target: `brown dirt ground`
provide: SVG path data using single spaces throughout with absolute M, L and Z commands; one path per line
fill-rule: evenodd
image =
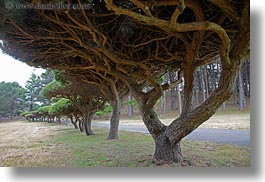
M 59 130 L 63 128 L 65 128 L 65 126 L 55 125 L 49 125 L 49 127 L 45 127 L 46 123 L 32 123 L 24 121 L 13 121 L 9 122 L 0 122 L 0 166 L 3 166 L 3 161 L 6 161 L 8 159 L 17 158 L 22 156 L 24 157 L 28 157 L 30 158 L 36 151 L 31 150 L 28 146 L 33 145 L 31 146 L 37 145 L 44 142 L 49 139 L 49 137 L 53 136 L 54 131 Z M 28 156 L 23 156 L 26 155 Z

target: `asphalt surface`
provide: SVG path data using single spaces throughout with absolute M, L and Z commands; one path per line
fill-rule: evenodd
M 250 131 L 248 130 L 234 130 L 222 129 L 202 128 L 198 128 L 183 139 L 186 140 L 191 140 L 206 141 L 221 144 L 228 144 L 240 146 L 250 146 Z M 141 126 L 137 125 L 136 126 L 130 125 L 120 124 L 119 126 L 119 130 L 144 133 L 146 134 L 150 134 L 149 133 L 145 126 Z M 109 123 L 101 123 L 93 122 L 92 125 L 93 126 L 105 128 L 109 128 Z

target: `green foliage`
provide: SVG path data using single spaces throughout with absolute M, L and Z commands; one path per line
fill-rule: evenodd
M 53 81 L 49 83 L 40 91 L 40 95 L 44 97 L 49 98 L 56 97 L 58 95 L 57 90 L 61 89 L 65 88 L 64 87 L 63 83 L 59 81 L 53 80 Z
M 111 105 L 107 105 L 104 109 L 101 110 L 96 112 L 97 117 L 98 116 L 101 116 L 107 113 L 111 113 L 113 110 L 112 106 Z
M 12 117 L 16 115 L 19 108 L 20 109 L 21 109 L 23 105 L 23 95 L 24 91 L 22 87 L 16 82 L 0 82 L 0 118 L 3 117 Z
M 48 114 L 51 107 L 52 106 L 43 106 L 39 108 L 38 107 L 37 112 L 40 114 Z
M 32 73 L 31 77 L 26 82 L 25 88 L 26 90 L 25 94 L 26 100 L 29 106 L 29 110 L 32 111 L 33 109 L 33 104 L 40 100 L 39 97 L 39 92 L 41 88 L 41 80 L 40 76 L 36 75 L 37 74 Z
M 69 99 L 63 98 L 61 98 L 61 99 L 51 106 L 49 112 L 50 115 L 60 115 L 66 113 L 72 105 L 72 103 Z
M 32 112 L 27 111 L 25 112 L 24 112 L 19 115 L 24 116 L 25 116 L 29 114 L 32 114 Z
M 21 115 L 24 111 L 20 109 L 18 109 L 17 112 L 18 115 Z
M 158 80 L 158 84 L 159 82 L 161 84 L 166 82 L 167 81 L 166 76 L 167 75 L 165 75 L 161 76 Z
M 40 113 L 36 110 L 32 111 L 27 111 L 20 114 L 22 116 L 28 118 L 30 118 L 39 114 L 43 114 L 41 113 Z
M 40 95 L 40 91 L 50 82 L 52 81 L 54 77 L 52 71 L 50 70 L 45 70 L 47 71 L 43 73 L 39 76 L 33 73 L 32 74 L 30 78 L 27 81 L 25 86 L 26 90 L 25 95 L 27 103 L 29 106 L 29 110 L 31 111 L 36 109 L 36 106 L 34 109 L 34 105 L 38 103 L 41 105 L 49 105 L 50 103 L 50 101 L 42 96 Z
M 126 102 L 125 104 L 126 104 L 132 107 L 137 108 L 139 107 L 139 103 L 137 102 L 135 98 L 130 99 L 132 100 Z
M 35 114 L 31 113 L 29 113 L 22 116 L 26 117 L 31 117 Z
M 49 69 L 48 69 L 43 73 L 41 74 L 40 79 L 41 77 L 40 84 L 41 84 L 40 87 L 41 87 L 39 93 L 39 101 L 45 105 L 49 105 L 51 104 L 50 100 L 45 98 L 45 97 L 40 94 L 41 90 L 48 84 L 53 81 L 54 77 L 53 71 Z

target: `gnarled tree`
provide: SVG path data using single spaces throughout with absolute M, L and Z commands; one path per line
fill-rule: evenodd
M 25 10 L 22 17 L 17 17 L 17 12 L 7 13 L 0 12 L 2 25 L 0 33 L 3 44 L 2 49 L 7 53 L 33 66 L 54 68 L 68 71 L 72 69 L 81 70 L 92 70 L 103 75 L 110 75 L 125 82 L 133 95 L 139 103 L 144 123 L 155 141 L 156 146 L 154 160 L 175 161 L 183 160 L 180 145 L 181 139 L 187 135 L 212 116 L 225 100 L 229 98 L 238 71 L 242 62 L 249 54 L 250 30 L 249 26 L 250 16 L 248 0 L 200 0 L 196 1 L 182 0 L 149 1 L 145 0 L 105 0 L 103 1 L 91 1 L 91 8 L 78 10 L 73 9 L 61 10 Z M 181 115 L 168 126 L 162 123 L 153 109 L 154 105 L 161 95 L 163 90 L 170 88 L 170 85 L 175 84 L 178 80 L 161 85 L 158 79 L 167 72 L 177 70 L 184 74 L 184 92 L 183 109 Z M 218 88 L 199 106 L 195 108 L 191 108 L 194 73 L 196 67 L 210 62 L 218 58 L 221 60 L 222 70 Z M 81 1 L 72 1 L 77 4 Z

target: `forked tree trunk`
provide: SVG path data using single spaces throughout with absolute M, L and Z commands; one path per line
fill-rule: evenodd
M 179 162 L 183 160 L 180 145 L 180 141 L 186 136 L 211 117 L 222 104 L 225 101 L 230 97 L 237 73 L 239 65 L 232 65 L 232 68 L 228 69 L 224 68 L 220 81 L 220 87 L 214 91 L 210 97 L 203 103 L 199 106 L 193 110 L 187 107 L 186 114 L 181 116 L 173 121 L 169 126 L 165 126 L 159 119 L 155 111 L 151 108 L 146 108 L 144 104 L 140 104 L 143 121 L 156 144 L 154 156 L 154 161 L 159 161 L 172 162 L 170 161 Z M 186 91 L 186 97 L 191 98 L 189 94 L 193 93 L 189 91 Z M 142 98 L 138 95 L 135 95 L 135 98 Z
M 180 146 L 180 143 L 176 143 L 172 144 L 165 134 L 165 131 L 167 127 L 160 121 L 156 112 L 152 109 L 141 110 L 143 120 L 148 130 L 155 142 L 155 152 L 153 157 L 153 161 L 155 162 L 159 161 L 160 162 L 179 162 L 183 160 L 182 154 Z
M 181 161 L 182 157 L 180 147 L 180 141 L 212 116 L 222 104 L 225 101 L 231 96 L 233 87 L 236 79 L 237 74 L 241 65 L 241 60 L 248 54 L 249 50 L 250 35 L 249 30 L 249 6 L 246 6 L 243 13 L 243 17 L 239 23 L 242 25 L 240 34 L 236 37 L 236 41 L 229 54 L 230 60 L 225 59 L 227 55 L 221 54 L 222 68 L 220 79 L 218 87 L 201 105 L 194 109 L 191 109 L 192 96 L 192 86 L 194 69 L 193 64 L 187 65 L 183 65 L 184 77 L 185 80 L 184 91 L 183 113 L 168 126 L 163 125 L 158 118 L 156 114 L 148 104 L 145 108 L 145 104 L 153 100 L 159 95 L 159 92 L 155 95 L 151 93 L 141 93 L 141 90 L 136 86 L 137 84 L 128 85 L 134 96 L 138 101 L 140 105 L 143 120 L 148 130 L 154 139 L 156 146 L 154 157 L 155 160 L 174 161 Z M 187 55 L 187 60 L 195 60 L 191 55 L 191 58 Z M 143 99 L 146 95 L 150 98 Z M 160 91 L 157 88 L 156 91 Z M 150 97 L 154 95 L 156 97 Z
M 94 135 L 94 134 L 91 128 L 92 118 L 93 120 L 94 113 L 86 113 L 84 119 L 84 126 L 85 132 L 87 136 Z

